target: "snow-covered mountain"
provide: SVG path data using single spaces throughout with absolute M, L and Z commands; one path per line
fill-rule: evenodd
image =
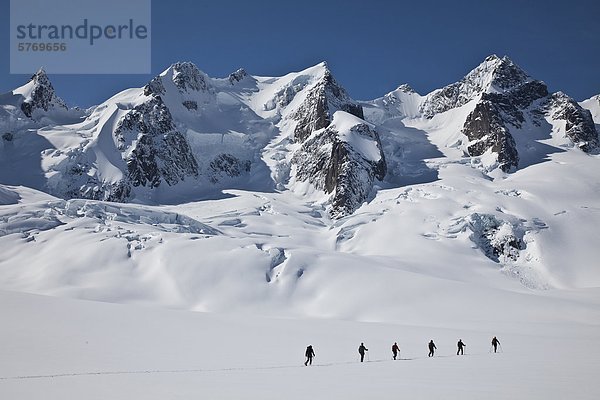
M 50 215 L 50 227 L 56 227 L 61 215 L 89 214 L 89 206 L 77 199 L 135 203 L 155 206 L 229 197 L 233 190 L 279 194 L 309 207 L 308 214 L 325 219 L 322 224 L 336 230 L 335 249 L 356 248 L 356 240 L 366 228 L 354 229 L 363 209 L 379 215 L 378 204 L 390 202 L 389 189 L 401 199 L 414 199 L 424 185 L 455 188 L 457 198 L 434 212 L 425 206 L 411 212 L 439 221 L 432 236 L 453 239 L 466 234 L 467 244 L 480 249 L 480 254 L 529 287 L 570 286 L 569 280 L 555 278 L 562 267 L 542 254 L 547 219 L 541 215 L 563 211 L 564 201 L 557 201 L 558 211 L 550 211 L 545 203 L 563 194 L 549 183 L 539 188 L 527 189 L 535 175 L 576 176 L 586 184 L 595 182 L 595 174 L 585 179 L 598 163 L 598 117 L 600 106 L 597 96 L 579 104 L 562 92 L 550 94 L 543 82 L 535 80 L 506 57 L 490 56 L 458 82 L 422 96 L 406 85 L 370 102 L 355 102 L 336 81 L 325 63 L 279 77 L 251 76 L 241 68 L 225 78 L 211 78 L 187 61 L 173 64 L 143 87 L 124 90 L 89 111 L 69 110 L 57 96 L 45 73 L 41 70 L 24 86 L 2 96 L 3 130 L 0 182 L 43 191 L 62 200 L 52 200 L 50 209 L 35 207 L 28 215 Z M 480 183 L 476 189 L 455 181 L 454 169 L 455 173 Z M 12 189 L 4 189 L 3 202 L 13 204 L 20 195 Z M 592 192 L 573 184 L 573 194 L 593 197 Z M 143 211 L 144 221 L 170 221 L 173 217 L 149 216 Z M 228 226 L 246 225 L 237 217 L 219 222 Z M 588 239 L 571 243 L 587 254 Z M 286 250 L 274 250 L 276 266 Z M 446 197 L 436 189 L 423 196 Z M 6 232 L 18 232 L 21 225 L 2 228 Z M 554 171 L 554 162 L 568 165 L 560 171 Z M 381 217 L 375 217 L 369 226 L 376 226 Z M 501 206 L 509 198 L 517 204 Z M 97 218 L 108 219 L 106 210 Z M 179 230 L 187 232 L 189 223 Z M 115 210 L 112 205 L 99 208 Z
M 576 147 L 587 153 L 597 153 L 600 142 L 590 113 L 571 98 L 562 92 L 550 94 L 544 83 L 531 77 L 508 58 L 491 55 L 458 82 L 421 96 L 405 85 L 379 99 L 363 103 L 367 120 L 380 124 L 399 119 L 403 124 L 427 131 L 445 126 L 449 133 L 445 145 L 460 149 L 464 156 L 476 160 L 484 171 L 490 172 L 498 168 L 506 173 L 525 167 L 544 157 L 541 142 L 557 148 Z
M 36 151 L 42 154 L 41 172 L 47 179 L 36 187 L 63 198 L 83 198 L 123 202 L 136 201 L 156 203 L 173 202 L 208 196 L 222 188 L 265 190 L 291 188 L 308 182 L 330 202 L 332 215 L 346 215 L 353 212 L 368 196 L 374 181 L 385 177 L 385 163 L 377 132 L 369 129 L 362 119 L 362 109 L 335 80 L 325 63 L 278 78 L 251 77 L 241 68 L 223 80 L 210 78 L 191 63 L 175 63 L 142 88 L 125 90 L 99 105 L 82 121 L 74 124 L 48 124 L 34 133 L 46 142 Z M 40 71 L 25 87 L 43 88 L 29 91 L 37 95 L 24 95 L 23 108 L 50 110 L 64 105 L 56 96 L 46 76 Z M 312 154 L 321 151 L 321 157 L 312 161 L 318 168 L 307 168 L 304 162 L 307 152 Z M 10 135 L 23 135 L 23 129 L 9 129 Z M 330 126 L 336 114 L 338 125 Z M 348 189 L 356 184 L 360 190 Z M 43 99 L 32 103 L 30 98 Z
M 375 182 L 400 182 L 423 169 L 412 165 L 402 168 L 410 159 L 395 156 L 398 149 L 407 147 L 393 139 L 394 135 L 381 136 L 386 129 L 413 128 L 429 133 L 437 129 L 445 132 L 431 136 L 442 140 L 438 149 L 448 156 L 475 164 L 488 174 L 496 170 L 510 172 L 541 161 L 550 153 L 574 146 L 587 153 L 597 152 L 599 145 L 598 135 L 590 112 L 562 92 L 549 94 L 545 84 L 532 78 L 506 57 L 490 56 L 458 82 L 421 96 L 405 84 L 375 101 L 356 103 L 336 81 L 325 63 L 282 77 L 253 77 L 241 69 L 222 79 L 210 78 L 191 63 L 175 63 L 142 88 L 128 89 L 97 106 L 80 122 L 63 124 L 49 117 L 67 111 L 42 69 L 24 86 L 2 97 L 4 144 L 34 128 L 28 135 L 36 135 L 37 148 L 28 140 L 20 147 L 17 140 L 11 150 L 30 158 L 32 152 L 41 154 L 41 167 L 34 172 L 37 178 L 33 187 L 63 198 L 83 198 L 123 202 L 176 203 L 196 198 L 212 197 L 221 189 L 236 188 L 255 190 L 290 189 L 301 195 L 328 204 L 330 215 L 339 217 L 351 214 L 369 197 Z M 11 178 L 4 177 L 4 183 L 19 183 L 11 170 Z
M 578 103 L 562 92 L 553 93 L 506 57 L 490 56 L 458 82 L 422 96 L 405 84 L 377 100 L 355 102 L 324 63 L 279 77 L 252 76 L 241 68 L 224 78 L 211 78 L 189 62 L 175 63 L 142 87 L 125 90 L 87 111 L 66 108 L 41 70 L 26 85 L 0 97 L 0 311 L 6 320 L 0 336 L 8 349 L 0 362 L 0 397 L 13 398 L 95 398 L 165 398 L 175 393 L 216 398 L 272 398 L 305 396 L 306 373 L 327 398 L 395 398 L 400 394 L 425 398 L 569 398 L 578 388 L 582 398 L 597 399 L 600 389 L 592 377 L 599 367 L 594 344 L 600 330 L 600 270 L 597 263 L 600 217 L 598 130 L 600 126 L 600 96 Z M 306 369 L 290 352 L 302 354 L 307 342 L 316 346 L 318 369 Z M 351 359 L 364 339 L 373 363 L 359 366 Z M 434 338 L 444 358 L 430 360 L 422 353 L 429 338 Z M 492 335 L 499 335 L 507 354 L 488 354 Z M 403 363 L 387 362 L 389 347 L 397 339 Z M 470 357 L 454 357 L 457 338 L 465 340 Z M 466 390 L 450 390 L 466 376 L 477 378 Z M 510 383 L 510 393 L 496 390 L 499 379 Z
M 71 122 L 82 116 L 84 112 L 77 109 L 69 109 L 61 98 L 57 96 L 49 79 L 44 70 L 40 69 L 26 84 L 7 93 L 0 95 L 0 130 L 3 134 L 3 141 L 11 141 L 17 132 L 65 123 Z
M 460 280 L 473 283 L 480 271 L 499 272 L 530 288 L 590 287 L 600 281 L 590 255 L 595 251 L 597 211 L 598 119 L 600 104 L 596 96 L 579 104 L 562 92 L 550 94 L 544 83 L 531 77 L 506 57 L 489 56 L 460 81 L 422 96 L 406 85 L 372 101 L 355 102 L 337 81 L 325 63 L 279 77 L 251 76 L 241 68 L 224 78 L 211 78 L 189 62 L 175 63 L 143 87 L 124 90 L 89 111 L 66 108 L 41 70 L 23 87 L 1 97 L 3 134 L 0 163 L 2 215 L 0 244 L 23 239 L 28 244 L 43 236 L 60 249 L 70 245 L 72 228 L 102 232 L 101 240 L 116 239 L 113 246 L 89 237 L 95 258 L 102 259 L 103 253 L 120 254 L 120 241 L 127 240 L 125 265 L 149 262 L 146 254 L 166 254 L 157 268 L 172 271 L 181 259 L 170 259 L 164 239 L 180 244 L 172 249 L 191 258 L 197 249 L 213 254 L 213 264 L 204 267 L 219 277 L 223 272 L 216 265 L 229 265 L 231 246 L 243 248 L 243 257 L 268 283 L 281 281 L 288 296 L 302 276 L 332 256 L 336 264 L 347 255 L 372 262 L 370 256 L 385 257 L 408 270 L 423 269 L 433 276 L 445 276 L 438 264 L 453 258 L 460 265 L 474 264 L 476 273 L 456 273 Z M 208 288 L 201 299 L 181 294 L 197 290 L 181 281 L 173 298 L 165 299 L 158 289 L 150 299 L 187 308 L 219 309 L 224 303 Z M 40 285 L 42 293 L 57 291 L 81 265 L 60 257 L 55 263 L 67 265 L 64 278 Z M 14 278 L 12 267 L 3 282 L 12 282 L 21 290 L 33 290 L 30 282 Z M 230 289 L 221 291 L 236 299 L 243 292 L 232 277 Z M 213 239 L 185 247 L 186 235 Z M 110 284 L 91 297 L 103 299 L 112 288 Z M 485 285 L 504 285 L 489 278 L 485 278 Z M 28 265 L 26 252 L 15 258 Z M 81 287 L 74 285 L 75 297 L 82 296 Z M 13 257 L 3 261 L 13 266 Z

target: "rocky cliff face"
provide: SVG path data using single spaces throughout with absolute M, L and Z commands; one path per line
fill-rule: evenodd
M 303 102 L 291 115 L 291 119 L 297 122 L 294 131 L 294 142 L 302 144 L 290 161 L 295 171 L 294 178 L 298 181 L 308 181 L 316 188 L 330 194 L 330 215 L 335 219 L 352 213 L 366 200 L 376 179 L 383 180 L 387 168 L 378 133 L 365 122 L 362 107 L 348 96 L 345 90 L 335 80 L 324 64 L 324 72 L 315 85 L 308 89 L 296 86 L 308 91 Z M 371 143 L 374 154 L 363 154 L 353 138 Z M 286 102 L 291 102 L 295 93 Z
M 334 123 L 323 129 L 312 134 L 295 154 L 293 160 L 296 170 L 295 176 L 297 180 L 308 181 L 316 188 L 332 195 L 330 214 L 333 218 L 339 218 L 351 214 L 367 199 L 376 179 L 381 180 L 385 177 L 387 168 L 379 137 L 376 131 L 363 121 L 353 117 L 350 126 L 340 127 Z M 361 146 L 356 145 L 357 140 L 365 142 L 370 146 L 372 151 L 366 153 Z M 347 118 L 344 112 L 338 112 L 334 115 L 336 120 Z
M 312 132 L 326 127 L 331 123 L 332 117 L 334 112 L 339 110 L 347 112 L 360 118 L 364 118 L 362 107 L 352 100 L 345 91 L 335 80 L 329 70 L 326 70 L 323 76 L 315 86 L 311 89 L 302 105 L 297 109 L 292 118 L 298 122 L 295 129 L 295 140 L 302 143 Z
M 509 91 L 522 85 L 529 81 L 531 78 L 507 57 L 501 58 L 495 55 L 491 55 L 481 64 L 459 81 L 429 94 L 420 107 L 421 114 L 427 118 L 431 118 L 435 115 L 464 105 L 484 93 L 501 92 Z
M 135 197 L 153 200 L 153 193 L 181 192 L 183 197 L 192 192 L 255 185 L 259 181 L 294 190 L 296 182 L 308 182 L 328 195 L 331 215 L 336 218 L 353 212 L 368 198 L 375 182 L 384 179 L 387 167 L 377 128 L 390 134 L 383 138 L 388 158 L 401 163 L 403 157 L 412 157 L 395 176 L 394 185 L 418 167 L 418 177 L 430 173 L 422 158 L 439 156 L 431 149 L 439 145 L 457 148 L 463 152 L 448 151 L 446 155 L 463 154 L 477 158 L 471 163 L 489 171 L 496 168 L 506 172 L 513 171 L 534 156 L 519 154 L 519 149 L 535 147 L 540 137 L 551 140 L 561 137 L 550 145 L 569 147 L 565 137 L 584 152 L 596 152 L 599 146 L 598 134 L 590 112 L 562 93 L 549 94 L 545 83 L 533 79 L 506 57 L 490 56 L 458 82 L 422 97 L 406 84 L 378 100 L 360 104 L 352 99 L 323 63 L 282 77 L 254 77 L 240 69 L 223 78 L 210 78 L 192 63 L 184 62 L 174 64 L 142 88 L 125 90 L 95 108 L 82 124 L 54 124 L 39 132 L 37 145 L 47 147 L 34 151 L 28 148 L 22 153 L 41 155 L 43 168 L 37 176 L 52 184 L 52 193 L 64 197 L 78 197 L 125 202 Z M 0 97 L 3 106 L 0 121 L 3 148 L 19 148 L 23 134 L 48 123 L 50 111 L 64 109 L 64 103 L 56 95 L 46 75 L 41 70 L 26 85 Z M 435 131 L 443 133 L 440 142 L 426 138 Z M 450 129 L 444 126 L 450 119 L 437 115 L 454 112 Z M 596 99 L 590 99 L 585 107 L 598 108 Z M 29 123 L 26 130 L 14 121 Z M 550 126 L 551 132 L 537 132 Z M 365 113 L 373 125 L 364 121 Z M 45 117 L 34 121 L 36 114 Z M 423 140 L 414 135 L 423 133 Z
M 25 86 L 29 86 L 28 93 L 23 93 L 25 98 L 21 105 L 21 110 L 27 117 L 32 118 L 35 111 L 40 110 L 47 112 L 56 109 L 62 109 L 67 110 L 67 107 L 62 99 L 57 96 L 53 87 L 44 70 L 40 69 L 37 73 L 32 76 L 30 82 Z
M 497 154 L 498 160 L 498 167 L 505 172 L 509 172 L 517 168 L 519 159 L 514 139 L 507 129 L 497 106 L 492 101 L 484 100 L 477 104 L 475 108 L 468 116 L 464 125 L 463 132 L 469 140 L 467 149 L 470 156 L 480 156 L 489 150 Z
M 114 134 L 119 144 L 119 149 L 124 152 L 128 170 L 128 180 L 135 186 L 158 187 L 163 181 L 169 185 L 174 185 L 188 177 L 198 177 L 198 165 L 185 138 L 175 127 L 171 114 L 159 96 L 152 96 L 149 100 L 136 107 L 122 118 L 117 125 Z
M 538 81 L 529 81 L 520 85 L 511 87 L 503 93 L 483 93 L 475 108 L 468 116 L 463 127 L 463 132 L 469 140 L 469 144 L 467 148 L 468 154 L 472 156 L 480 156 L 489 150 L 497 154 L 498 168 L 505 172 L 510 172 L 518 169 L 519 157 L 515 141 L 509 130 L 509 125 L 520 129 L 525 121 L 525 114 L 533 103 L 548 96 L 547 86 L 542 82 Z M 515 82 L 516 78 L 505 77 L 507 82 Z
M 545 106 L 546 111 L 553 119 L 558 120 L 565 121 L 565 134 L 573 143 L 576 146 L 586 153 L 597 151 L 600 147 L 600 140 L 590 111 L 583 108 L 571 98 L 562 92 L 557 92 L 551 96 Z
M 486 58 L 483 63 L 473 70 L 460 81 L 433 92 L 426 96 L 420 107 L 421 114 L 428 119 L 440 113 L 475 102 L 475 107 L 466 119 L 462 131 L 469 141 L 465 149 L 469 156 L 480 156 L 489 151 L 496 155 L 497 163 L 486 168 L 498 167 L 505 172 L 515 171 L 519 165 L 519 155 L 514 137 L 527 121 L 539 126 L 541 122 L 540 118 L 547 117 L 552 120 L 566 120 L 565 135 L 578 147 L 586 153 L 598 148 L 598 136 L 590 113 L 577 104 L 574 100 L 561 93 L 550 95 L 545 84 L 532 78 L 506 57 L 500 58 L 494 55 Z

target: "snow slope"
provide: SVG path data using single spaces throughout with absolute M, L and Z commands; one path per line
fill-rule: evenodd
M 600 386 L 596 377 L 600 362 L 600 353 L 595 343 L 599 335 L 597 293 L 590 292 L 587 300 L 596 299 L 593 314 L 577 301 L 567 307 L 572 311 L 584 312 L 576 322 L 520 320 L 504 324 L 491 323 L 493 312 L 488 312 L 488 322 L 481 321 L 474 330 L 456 324 L 408 325 L 401 322 L 358 322 L 329 319 L 286 318 L 278 319 L 244 315 L 194 313 L 161 309 L 49 298 L 0 290 L 0 302 L 4 323 L 0 335 L 4 348 L 0 366 L 0 397 L 15 399 L 131 399 L 198 398 L 225 399 L 304 399 L 308 395 L 316 399 L 395 399 L 399 398 L 424 399 L 515 399 L 596 399 L 600 393 Z M 546 299 L 533 308 L 542 315 L 559 315 L 547 310 L 570 301 Z M 304 349 L 309 343 L 315 347 L 316 357 L 313 366 L 304 368 Z M 369 350 L 366 363 L 357 362 L 357 347 L 363 341 Z M 501 341 L 502 353 L 490 353 L 490 339 L 495 334 Z M 434 358 L 428 359 L 426 345 L 431 338 L 439 347 Z M 455 345 L 460 337 L 467 346 L 465 356 L 455 356 Z M 400 361 L 392 361 L 390 348 L 395 340 L 400 346 Z M 586 321 L 582 317 L 585 313 L 592 318 Z M 514 312 L 520 316 L 520 306 Z

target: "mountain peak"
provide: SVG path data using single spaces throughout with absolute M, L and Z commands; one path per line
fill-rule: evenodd
M 329 79 L 332 75 L 327 63 L 323 61 L 319 63 L 309 67 L 296 73 L 301 76 L 309 76 L 315 79 Z
M 17 89 L 16 88 L 14 92 L 24 95 L 27 99 L 26 93 L 30 95 L 31 91 L 36 87 L 42 86 L 46 87 L 54 93 L 54 89 L 43 67 L 40 67 L 37 72 L 30 77 L 28 83 Z
M 245 78 L 249 76 L 247 72 L 242 68 L 240 68 L 230 74 L 229 73 L 228 79 L 230 83 L 230 84 L 234 85 L 236 83 L 241 81 Z
M 409 94 L 413 93 L 417 93 L 416 92 L 409 84 L 400 84 L 402 85 L 398 86 L 396 90 Z
M 193 91 L 206 91 L 209 86 L 207 77 L 193 62 L 178 62 L 171 66 L 173 72 L 172 77 L 173 83 L 182 91 L 186 92 L 190 90 Z
M 148 95 L 153 94 L 160 95 L 166 92 L 164 80 L 171 81 L 180 93 L 193 92 L 210 91 L 211 87 L 210 78 L 193 63 L 188 61 L 183 62 L 177 62 L 171 65 L 159 75 L 152 79 L 144 88 L 144 94 Z
M 47 75 L 43 67 L 40 67 L 37 72 L 33 75 L 31 79 L 36 79 L 40 80 L 48 79 Z
M 489 92 L 502 92 L 513 88 L 531 80 L 530 76 L 518 66 L 507 56 L 500 57 L 494 54 L 485 58 L 485 60 L 467 75 L 463 80 L 470 81 L 484 91 Z
M 67 107 L 62 99 L 56 96 L 54 88 L 44 69 L 40 68 L 36 73 L 32 75 L 28 83 L 12 91 L 13 94 L 22 96 L 23 100 L 21 104 L 21 109 L 26 116 L 31 118 L 33 113 L 37 108 L 47 112 L 54 107 L 67 109 Z

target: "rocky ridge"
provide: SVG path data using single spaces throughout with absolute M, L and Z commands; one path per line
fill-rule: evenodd
M 44 70 L 40 69 L 37 73 L 32 76 L 29 83 L 25 86 L 29 86 L 28 93 L 22 93 L 25 97 L 20 107 L 22 111 L 27 117 L 32 118 L 37 110 L 40 110 L 46 112 L 56 109 L 60 109 L 67 110 L 67 107 L 63 100 L 57 96 L 51 83 Z

